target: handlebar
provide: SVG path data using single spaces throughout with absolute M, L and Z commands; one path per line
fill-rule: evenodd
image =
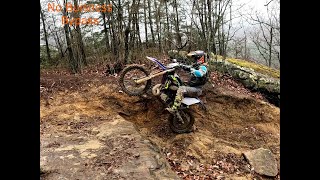
M 175 69 L 179 69 L 180 68 L 184 70 L 189 70 L 193 67 L 191 66 L 180 63 L 172 63 L 168 65 L 167 68 L 172 69 L 170 68 Z

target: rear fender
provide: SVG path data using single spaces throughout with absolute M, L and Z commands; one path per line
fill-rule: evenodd
M 184 97 L 182 101 L 182 103 L 188 106 L 195 104 L 197 104 L 201 102 L 201 100 L 197 98 L 185 97 Z
M 207 111 L 207 109 L 203 102 L 198 98 L 185 97 L 182 101 L 183 104 L 187 106 L 185 107 L 188 107 L 194 104 L 196 104 L 200 105 L 200 106 L 203 110 Z
M 147 56 L 146 57 L 146 58 L 156 63 L 162 70 L 166 70 L 167 69 L 165 65 L 164 65 L 155 58 Z

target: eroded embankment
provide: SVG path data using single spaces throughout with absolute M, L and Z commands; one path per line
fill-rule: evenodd
M 154 171 L 170 174 L 170 167 L 177 175 L 184 179 L 202 177 L 209 179 L 221 178 L 230 179 L 240 178 L 249 179 L 260 176 L 251 171 L 250 167 L 241 154 L 244 151 L 262 147 L 269 149 L 276 155 L 279 165 L 280 151 L 280 127 L 279 108 L 261 101 L 223 89 L 214 89 L 206 88 L 204 96 L 200 98 L 205 102 L 207 108 L 206 112 L 194 106 L 192 110 L 196 118 L 194 132 L 186 134 L 176 134 L 171 131 L 167 122 L 168 113 L 164 111 L 162 104 L 154 97 L 131 97 L 119 92 L 118 86 L 111 83 L 107 85 L 103 82 L 96 85 L 88 83 L 75 90 L 68 88 L 61 88 L 56 92 L 43 94 L 41 100 L 41 125 L 40 129 L 42 146 L 41 153 L 42 162 L 49 171 L 60 170 L 59 175 L 68 175 L 73 178 L 80 177 L 103 179 L 104 178 L 121 178 L 134 173 L 132 168 L 138 165 L 134 163 L 139 159 L 143 162 L 151 162 L 144 165 L 161 171 Z M 153 149 L 149 155 L 142 155 L 139 148 Z M 131 168 L 123 165 L 129 161 L 133 162 Z M 162 161 L 162 158 L 167 160 L 170 165 L 169 171 L 166 167 L 167 163 Z M 137 176 L 147 172 L 141 169 Z M 50 173 L 47 177 L 56 177 L 54 173 Z M 122 171 L 118 168 L 128 169 L 128 171 Z M 123 118 L 129 122 L 118 120 Z M 60 169 L 74 169 L 66 171 Z
M 207 90 L 205 94 L 202 98 L 207 105 L 207 112 L 196 106 L 191 109 L 196 118 L 194 132 L 186 134 L 175 134 L 170 129 L 167 121 L 168 115 L 163 106 L 157 98 L 142 99 L 129 97 L 122 95 L 117 98 L 111 98 L 113 103 L 113 108 L 119 112 L 122 117 L 136 125 L 141 134 L 145 136 L 160 147 L 161 147 L 168 160 L 171 164 L 173 169 L 177 171 L 180 177 L 189 177 L 194 174 L 215 178 L 222 174 L 225 177 L 233 178 L 233 176 L 251 178 L 256 175 L 248 169 L 248 165 L 242 156 L 242 152 L 262 147 L 269 149 L 276 155 L 279 161 L 280 155 L 280 125 L 279 108 L 262 101 L 257 100 L 247 96 L 235 96 L 233 92 L 222 92 L 219 90 Z M 226 165 L 220 165 L 224 159 Z M 219 167 L 217 170 L 211 167 Z

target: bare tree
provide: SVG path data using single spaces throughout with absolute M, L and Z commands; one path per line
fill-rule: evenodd
M 78 50 L 79 50 L 78 55 L 78 61 L 81 61 L 77 64 L 81 65 L 83 62 L 85 66 L 86 64 L 87 66 L 86 55 L 82 38 L 82 34 L 81 31 L 80 26 L 79 24 L 75 24 L 75 31 Z M 73 12 L 73 17 L 77 19 L 80 19 L 81 16 L 79 11 L 77 12 Z M 75 9 L 79 9 L 78 3 L 77 0 L 73 0 Z
M 109 16 L 108 18 L 107 12 L 103 12 L 103 11 L 101 12 L 103 23 L 104 32 L 105 36 L 106 46 L 106 50 L 108 51 L 110 50 L 109 33 L 107 27 L 107 21 L 109 21 Z M 107 18 L 108 20 L 105 19 Z
M 135 32 L 138 37 L 137 42 L 138 45 L 137 48 L 141 48 L 141 42 L 142 44 L 140 33 L 139 22 L 140 24 L 139 12 L 140 4 L 140 0 L 137 0 L 137 3 L 135 7 L 135 29 L 136 27 Z
M 181 46 L 182 45 L 181 41 L 181 37 L 179 25 L 179 20 L 178 7 L 177 0 L 173 0 L 173 7 L 175 14 L 175 27 L 176 35 L 178 46 Z
M 112 4 L 112 13 L 104 12 L 100 13 L 100 26 L 87 25 L 79 26 L 73 26 L 69 24 L 64 24 L 63 29 L 56 24 L 56 18 L 50 17 L 43 14 L 41 23 L 45 29 L 43 33 L 44 41 L 46 38 L 47 55 L 49 51 L 51 57 L 58 55 L 62 58 L 67 52 L 68 61 L 73 72 L 80 72 L 82 64 L 86 64 L 89 58 L 101 56 L 98 52 L 103 52 L 104 59 L 108 59 L 116 62 L 127 63 L 136 62 L 142 54 L 140 52 L 147 49 L 161 51 L 170 49 L 172 44 L 169 42 L 174 40 L 176 45 L 181 46 L 183 40 L 180 33 L 186 33 L 189 37 L 190 45 L 187 50 L 193 50 L 200 49 L 226 57 L 234 54 L 237 58 L 250 59 L 250 52 L 253 52 L 250 48 L 254 47 L 264 61 L 269 66 L 273 66 L 276 62 L 280 63 L 280 23 L 278 10 L 277 7 L 280 0 L 268 0 L 265 4 L 268 13 L 266 17 L 256 12 L 251 13 L 247 20 L 252 24 L 247 32 L 239 34 L 235 37 L 236 32 L 243 27 L 238 27 L 237 22 L 233 20 L 242 16 L 240 11 L 243 6 L 238 1 L 226 0 L 191 0 L 187 1 L 175 0 L 94 0 L 86 2 L 95 4 L 100 3 Z M 67 12 L 64 8 L 61 15 L 70 18 L 76 18 L 85 17 L 84 12 Z M 72 2 L 76 9 L 80 4 L 78 0 L 64 0 L 64 6 L 66 2 Z M 54 40 L 52 46 L 57 48 L 59 53 L 52 53 L 55 51 L 49 47 L 50 40 Z M 141 25 L 145 25 L 142 31 L 140 35 Z M 54 0 L 45 0 L 48 1 L 55 1 L 59 4 L 60 1 Z
M 48 41 L 48 35 L 47 33 L 45 20 L 41 5 L 41 1 L 40 3 L 40 13 L 43 26 L 44 35 L 45 39 L 46 47 L 47 56 L 48 60 L 51 60 L 50 51 Z
M 148 37 L 147 24 L 146 11 L 147 11 L 146 0 L 144 0 L 143 5 L 145 6 L 143 7 L 144 13 L 144 22 L 145 34 L 146 42 L 145 43 L 147 49 L 148 47 Z
M 56 27 L 56 21 L 55 16 L 51 15 L 52 23 L 52 25 L 49 25 L 48 28 L 50 31 L 54 39 L 58 49 L 60 53 L 61 58 L 65 57 L 64 56 L 63 45 L 63 43 L 59 34 L 57 34 L 61 32 L 59 32 L 59 28 Z
M 77 73 L 80 72 L 80 68 L 74 57 L 73 52 L 71 45 L 71 40 L 69 35 L 70 32 L 69 23 L 65 23 L 64 26 L 65 35 L 67 46 L 68 53 L 69 57 L 69 65 L 73 73 Z M 64 17 L 68 17 L 66 9 L 66 0 L 64 0 L 64 5 L 62 11 Z
M 171 39 L 171 36 L 169 32 L 170 32 L 170 27 L 169 29 L 170 25 L 169 17 L 168 8 L 168 1 L 170 0 L 164 0 L 165 4 L 165 8 L 166 22 L 166 32 L 167 38 L 165 40 L 166 41 L 165 45 L 166 43 L 166 48 L 167 46 L 170 50 L 171 49 L 171 45 L 169 41 L 168 42 L 167 37 L 168 39 Z
M 153 26 L 152 18 L 151 13 L 151 5 L 150 0 L 147 0 L 148 4 L 148 13 L 149 17 L 148 15 L 149 21 L 149 23 L 151 31 L 152 43 L 152 47 L 155 43 L 155 40 Z
M 280 63 L 280 28 L 279 9 L 280 1 L 272 0 L 273 1 L 269 1 L 266 5 L 267 12 L 267 16 L 260 15 L 258 12 L 255 12 L 254 15 L 250 14 L 249 21 L 250 19 L 252 25 L 258 25 L 258 29 L 257 27 L 255 31 L 251 33 L 251 38 L 253 42 L 258 50 L 259 53 L 269 67 L 273 64 L 273 60 L 278 60 L 279 65 Z
M 158 46 L 160 52 L 161 50 L 161 45 L 160 32 L 161 34 L 160 27 L 160 6 L 159 8 L 156 2 L 157 1 L 154 1 L 155 12 L 155 16 L 156 22 L 155 20 L 156 24 L 156 31 L 158 42 Z

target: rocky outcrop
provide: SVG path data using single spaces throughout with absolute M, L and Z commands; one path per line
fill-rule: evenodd
M 277 175 L 278 173 L 277 163 L 276 160 L 270 150 L 262 148 L 261 148 L 250 151 L 244 152 L 243 154 L 247 160 L 248 160 L 254 171 L 262 175 L 270 176 L 273 177 Z
M 42 179 L 50 180 L 51 179 L 86 179 L 91 180 L 114 179 L 141 179 L 146 180 L 161 179 L 176 180 L 181 179 L 171 169 L 168 163 L 158 147 L 154 144 L 140 135 L 132 123 L 125 120 L 118 115 L 102 123 L 92 125 L 93 128 L 81 128 L 87 131 L 81 135 L 82 130 L 78 130 L 72 133 L 66 134 L 62 132 L 55 133 L 55 139 L 51 135 L 42 136 L 41 156 L 40 160 Z
M 280 104 L 280 79 L 274 78 L 264 74 L 259 73 L 253 70 L 252 68 L 242 67 L 238 65 L 231 63 L 227 61 L 218 59 L 218 60 L 211 58 L 209 62 L 212 68 L 222 73 L 225 73 L 230 75 L 234 78 L 241 82 L 244 86 L 252 90 L 262 92 L 269 101 L 277 106 L 281 105 Z

